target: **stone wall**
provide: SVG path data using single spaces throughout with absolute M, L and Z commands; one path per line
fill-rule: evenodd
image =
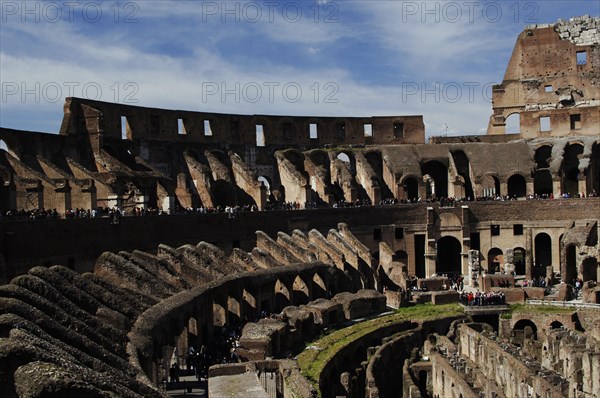
M 597 71 L 600 64 L 600 53 L 598 43 L 598 28 L 600 18 L 587 16 L 574 18 L 569 21 L 560 20 L 557 24 L 527 26 L 517 40 L 502 83 L 493 87 L 494 112 L 490 119 L 488 134 L 504 134 L 506 120 L 512 113 L 520 114 L 520 133 L 523 138 L 550 136 L 583 135 L 598 135 L 599 115 L 598 114 L 600 87 L 597 80 Z M 540 117 L 549 117 L 549 130 L 541 127 Z

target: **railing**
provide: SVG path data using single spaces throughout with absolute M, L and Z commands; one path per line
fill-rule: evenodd
M 600 304 L 586 303 L 578 303 L 563 301 L 549 301 L 533 299 L 527 299 L 525 304 L 532 305 L 548 305 L 561 307 L 584 308 L 596 309 L 600 309 Z

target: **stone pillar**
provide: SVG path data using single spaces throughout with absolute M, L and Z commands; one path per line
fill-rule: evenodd
M 468 271 L 469 272 L 465 274 L 469 276 L 469 284 L 471 287 L 475 287 L 477 283 L 478 278 L 480 271 L 480 252 L 477 250 L 469 250 L 467 253 Z
M 500 194 L 501 196 L 505 196 L 508 195 L 508 186 L 507 182 L 500 182 Z
M 562 190 L 561 185 L 561 181 L 559 180 L 554 180 L 552 181 L 553 189 L 553 193 L 555 198 L 557 198 L 561 196 Z
M 437 272 L 436 268 L 437 252 L 437 246 L 436 241 L 434 220 L 435 216 L 433 207 L 427 207 L 427 231 L 426 238 L 427 242 L 425 250 L 425 276 L 428 277 Z
M 162 205 L 162 210 L 170 214 L 175 211 L 175 198 L 172 196 L 165 196 L 167 197 L 163 198 Z
M 580 172 L 580 177 L 578 181 L 578 192 L 581 193 L 588 194 L 587 189 L 587 185 L 586 176 L 581 173 Z
M 526 184 L 526 195 L 528 196 L 530 195 L 534 195 L 534 185 L 533 181 L 527 181 Z
M 470 233 L 470 227 L 469 216 L 470 214 L 468 206 L 464 205 L 461 208 L 462 237 L 461 268 L 461 272 L 464 276 L 468 273 L 469 267 L 469 261 L 468 254 L 471 248 Z
M 534 254 L 533 245 L 534 241 L 532 235 L 532 228 L 527 228 L 525 233 L 526 237 L 525 252 L 525 266 L 526 276 L 528 279 L 532 279 L 533 259 L 533 252 Z

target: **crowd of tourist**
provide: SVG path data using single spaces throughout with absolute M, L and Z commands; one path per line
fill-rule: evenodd
M 126 211 L 121 208 L 111 207 L 99 207 L 95 209 L 85 209 L 81 208 L 69 209 L 62 213 L 54 209 L 41 209 L 19 210 L 14 209 L 0 212 L 0 220 L 46 220 L 112 217 L 117 210 L 121 216 L 145 216 L 175 214 L 205 214 L 226 213 L 229 218 L 236 218 L 239 213 L 244 212 L 269 211 L 281 210 L 285 211 L 328 208 L 342 208 L 368 206 L 374 205 L 369 198 L 352 201 L 339 200 L 330 204 L 321 200 L 302 203 L 297 201 L 289 202 L 267 201 L 262 210 L 254 204 L 219 206 L 214 207 L 208 206 L 202 206 L 195 208 L 189 207 L 183 208 L 178 205 L 174 211 L 166 212 L 160 208 L 133 206 Z M 418 198 L 406 199 L 386 198 L 379 201 L 377 205 L 381 206 L 426 203 L 437 203 L 444 207 L 453 207 L 460 203 L 475 201 L 516 201 L 516 196 L 490 196 L 464 197 Z M 549 200 L 557 198 L 553 194 L 527 195 L 526 200 Z M 588 196 L 583 193 L 577 195 L 563 194 L 558 197 L 563 199 L 572 198 L 597 197 L 596 191 L 592 191 Z
M 464 305 L 471 306 L 480 306 L 501 305 L 505 305 L 505 294 L 502 292 L 492 292 L 484 293 L 477 290 L 475 293 L 462 291 L 459 296 L 459 302 Z
M 542 276 L 537 276 L 539 277 L 535 277 L 528 279 L 524 279 L 522 282 L 522 287 L 540 287 L 544 288 L 549 287 L 552 285 L 552 280 L 550 277 L 546 278 Z

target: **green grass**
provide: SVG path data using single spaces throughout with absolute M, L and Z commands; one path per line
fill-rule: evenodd
M 335 355 L 341 349 L 359 338 L 379 329 L 392 325 L 406 321 L 418 321 L 431 319 L 441 317 L 446 317 L 458 315 L 464 313 L 462 307 L 456 304 L 452 304 L 436 306 L 428 304 L 414 306 L 398 309 L 393 314 L 382 317 L 372 319 L 335 331 L 312 342 L 306 345 L 316 347 L 319 349 L 305 349 L 297 358 L 299 366 L 303 375 L 318 389 L 318 383 L 319 377 L 325 366 Z

